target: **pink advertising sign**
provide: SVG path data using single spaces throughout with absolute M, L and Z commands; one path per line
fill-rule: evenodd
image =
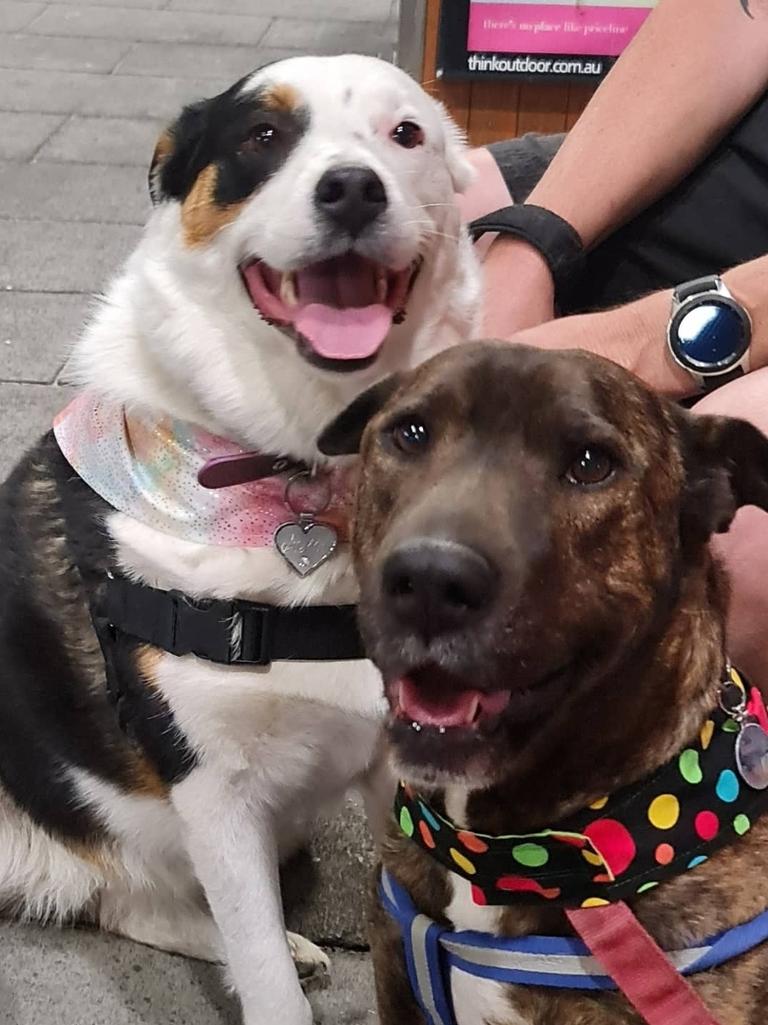
M 650 4 L 605 4 L 582 0 L 578 3 L 556 3 L 479 2 L 471 0 L 468 39 L 468 51 L 580 54 L 619 56 L 650 12 Z
M 601 77 L 634 37 L 655 4 L 655 0 L 562 0 L 558 4 L 546 0 L 443 0 L 441 19 L 440 72 L 448 76 L 465 77 L 513 74 L 540 77 Z

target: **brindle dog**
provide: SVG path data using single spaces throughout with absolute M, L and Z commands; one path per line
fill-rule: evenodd
M 752 503 L 768 510 L 768 439 L 744 421 L 693 415 L 650 392 L 633 376 L 606 360 L 578 352 L 545 352 L 495 342 L 453 348 L 409 374 L 387 380 L 364 395 L 324 432 L 320 448 L 331 453 L 363 451 L 354 544 L 362 591 L 360 618 L 371 656 L 382 671 L 392 712 L 387 735 L 397 771 L 463 828 L 494 835 L 533 832 L 654 771 L 691 741 L 713 708 L 725 661 L 726 580 L 707 546 L 711 534 L 727 530 L 738 507 Z M 768 908 L 768 816 L 704 864 L 631 902 L 638 917 L 661 945 L 673 950 L 745 921 Z M 445 871 L 393 825 L 383 850 L 383 862 L 423 912 L 441 923 L 510 935 L 571 933 L 561 910 L 551 907 L 473 908 L 463 879 Z M 452 993 L 458 1025 L 616 1025 L 641 1021 L 621 995 L 509 986 L 471 979 L 477 993 Z M 722 1025 L 764 1025 L 768 1006 L 768 943 L 714 971 L 695 976 L 694 985 Z M 422 1025 L 424 1019 L 409 989 L 398 931 L 377 904 L 371 929 L 382 1025 Z M 482 695 L 472 703 L 471 725 L 455 715 L 468 688 Z M 428 710 L 435 726 L 411 729 L 414 708 Z

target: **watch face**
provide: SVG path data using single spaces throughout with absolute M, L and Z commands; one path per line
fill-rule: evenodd
M 685 368 L 702 375 L 723 373 L 736 365 L 741 359 L 749 346 L 751 335 L 751 325 L 747 314 L 736 302 L 725 297 L 707 295 L 684 303 L 672 319 L 669 329 L 669 341 L 675 359 Z

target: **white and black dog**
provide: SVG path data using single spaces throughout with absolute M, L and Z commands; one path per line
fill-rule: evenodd
M 322 427 L 372 382 L 469 336 L 478 303 L 479 275 L 453 198 L 471 176 L 458 135 L 441 108 L 401 71 L 369 57 L 293 58 L 261 69 L 215 98 L 187 107 L 159 141 L 149 180 L 155 206 L 143 236 L 74 351 L 85 396 L 19 464 L 0 492 L 0 906 L 22 916 L 58 920 L 87 917 L 102 927 L 158 947 L 227 962 L 249 1025 L 306 1025 L 312 1018 L 292 960 L 321 961 L 324 955 L 299 937 L 285 937 L 277 874 L 278 859 L 302 838 L 318 809 L 368 772 L 374 758 L 381 705 L 380 678 L 350 642 L 349 607 L 357 597 L 344 536 L 321 535 L 319 552 L 301 552 L 329 503 L 344 507 L 345 460 L 323 460 L 315 444 Z M 232 486 L 218 507 L 192 473 L 210 457 Z M 327 496 L 309 508 L 290 489 L 311 475 Z M 272 631 L 273 647 L 245 635 L 259 615 Z M 284 547 L 271 540 L 278 516 L 293 522 Z

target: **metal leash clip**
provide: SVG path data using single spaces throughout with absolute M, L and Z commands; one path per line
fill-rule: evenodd
M 734 750 L 738 771 L 744 782 L 753 789 L 761 791 L 768 788 L 768 735 L 756 717 L 749 712 L 746 688 L 731 664 L 727 661 L 725 676 L 721 684 L 718 700 L 720 707 L 739 728 Z

